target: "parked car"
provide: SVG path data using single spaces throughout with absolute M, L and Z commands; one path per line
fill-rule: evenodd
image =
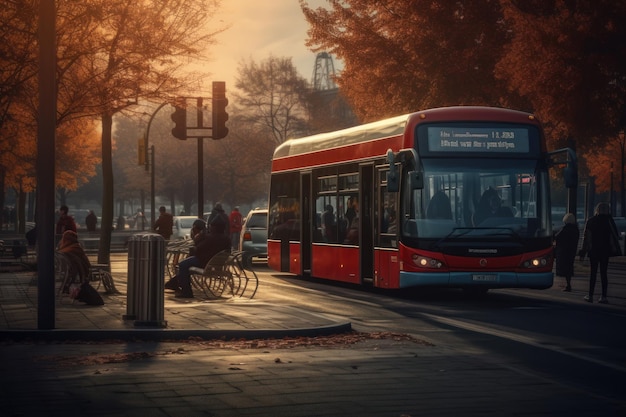
M 185 239 L 190 238 L 190 232 L 193 224 L 196 220 L 200 220 L 195 216 L 174 216 L 173 233 L 170 240 Z
M 240 239 L 239 249 L 243 252 L 242 259 L 244 266 L 251 266 L 253 258 L 267 258 L 267 233 L 268 209 L 255 208 L 248 213 L 243 224 Z

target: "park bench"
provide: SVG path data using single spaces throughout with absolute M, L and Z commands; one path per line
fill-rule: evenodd
M 168 242 L 166 248 L 166 271 L 170 279 L 176 275 L 178 262 L 188 256 L 190 249 L 193 245 L 193 239 L 186 238 L 188 239 L 181 239 Z
M 242 252 L 237 251 L 233 252 L 226 251 L 222 251 L 212 257 L 204 268 L 192 267 L 190 269 L 192 286 L 203 292 L 207 297 L 215 297 L 219 298 L 226 295 L 232 297 L 241 297 L 245 296 L 253 298 L 258 288 L 258 278 L 256 274 L 253 270 L 244 268 L 242 260 Z
M 69 296 L 69 290 L 72 284 L 79 284 L 78 277 L 72 274 L 70 260 L 63 254 L 59 252 L 55 252 L 54 258 L 55 268 L 55 278 L 59 285 L 57 292 L 57 300 L 61 304 L 65 295 Z M 109 265 L 97 264 L 92 264 L 87 278 L 90 283 L 97 283 L 96 290 L 99 290 L 101 284 L 104 286 L 106 294 L 118 294 L 119 292 L 116 288 L 111 274 Z

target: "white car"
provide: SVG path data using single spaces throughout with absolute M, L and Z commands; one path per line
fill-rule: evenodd
M 190 233 L 193 223 L 197 220 L 203 220 L 198 218 L 195 216 L 174 216 L 173 227 L 173 233 L 170 240 L 186 239 L 190 239 Z
M 251 267 L 253 258 L 267 258 L 267 233 L 268 209 L 255 208 L 249 212 L 244 221 L 240 237 L 240 249 L 243 253 L 242 258 L 245 267 Z

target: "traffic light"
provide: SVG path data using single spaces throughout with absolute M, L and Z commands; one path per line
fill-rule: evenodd
M 174 113 L 172 113 L 171 118 L 175 123 L 175 126 L 172 130 L 172 135 L 176 138 L 183 140 L 187 140 L 187 122 L 186 107 L 186 103 L 184 98 L 177 98 L 173 105 L 175 109 Z
M 228 129 L 225 124 L 229 117 L 226 108 L 228 104 L 228 100 L 225 95 L 225 82 L 219 81 L 212 83 L 212 139 L 221 139 L 227 136 L 229 130 Z
M 146 160 L 145 149 L 146 148 L 144 138 L 142 137 L 138 139 L 138 165 L 143 166 L 146 164 Z

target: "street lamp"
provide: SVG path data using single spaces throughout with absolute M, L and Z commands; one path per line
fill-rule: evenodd
M 169 104 L 170 103 L 166 102 L 158 106 L 153 113 L 150 118 L 147 125 L 144 143 L 145 149 L 145 156 L 146 168 L 151 170 L 151 221 L 150 225 L 154 224 L 156 216 L 155 215 L 155 165 L 154 167 L 155 159 L 155 150 L 154 145 L 148 146 L 149 140 L 149 134 L 151 125 L 154 118 L 160 109 Z M 145 217 L 145 211 L 144 214 Z

